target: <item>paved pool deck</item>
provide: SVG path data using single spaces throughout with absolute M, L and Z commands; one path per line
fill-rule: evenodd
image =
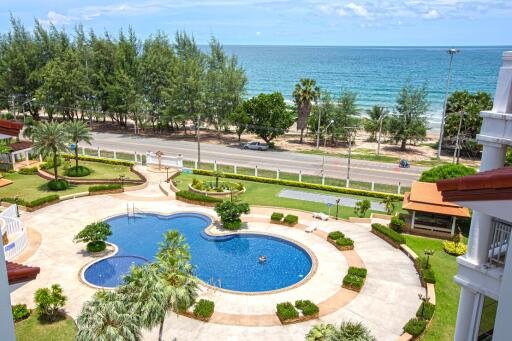
M 396 340 L 402 332 L 403 325 L 414 315 L 419 304 L 418 293 L 424 293 L 411 260 L 404 254 L 371 233 L 369 225 L 354 224 L 344 221 L 317 222 L 319 227 L 315 234 L 305 233 L 301 227 L 289 227 L 272 224 L 267 220 L 275 208 L 253 207 L 250 214 L 243 219 L 246 223 L 244 231 L 278 235 L 305 245 L 313 252 L 319 264 L 314 275 L 302 285 L 285 291 L 263 295 L 241 295 L 201 286 L 201 296 L 216 301 L 216 312 L 211 322 L 207 323 L 169 313 L 164 329 L 164 340 L 303 340 L 306 333 L 315 323 L 339 323 L 347 320 L 363 322 L 379 340 Z M 38 266 L 42 269 L 37 279 L 14 291 L 11 296 L 13 303 L 25 303 L 32 307 L 35 289 L 57 283 L 61 284 L 68 299 L 65 308 L 67 313 L 76 319 L 84 302 L 90 299 L 96 290 L 81 282 L 79 276 L 80 269 L 95 259 L 84 251 L 84 245 L 73 243 L 73 237 L 86 225 L 113 215 L 127 213 L 127 207 L 135 207 L 143 211 L 170 214 L 174 212 L 192 211 L 215 216 L 214 211 L 210 208 L 196 206 L 177 201 L 162 194 L 158 186 L 164 178 L 164 174 L 150 173 L 141 168 L 151 182 L 145 189 L 118 194 L 86 197 L 64 201 L 31 213 L 23 212 L 21 219 L 25 225 L 34 230 L 31 248 L 21 256 L 26 264 Z M 321 306 L 321 319 L 286 326 L 279 325 L 274 314 L 276 302 L 310 299 Z M 368 277 L 362 291 L 358 294 L 341 288 L 342 279 L 349 265 L 362 263 L 368 268 Z M 340 252 L 325 240 L 326 233 L 339 229 L 354 240 L 356 246 L 354 252 Z M 311 213 L 280 209 L 280 211 L 299 215 L 300 222 L 307 227 L 312 221 Z M 158 329 L 143 332 L 145 340 L 156 340 Z

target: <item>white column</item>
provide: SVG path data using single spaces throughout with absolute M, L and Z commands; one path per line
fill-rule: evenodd
M 411 226 L 411 230 L 414 229 L 415 223 L 415 217 L 416 213 L 415 212 L 417 211 L 412 211 Z
M 456 218 L 454 215 L 452 218 L 451 236 L 453 236 L 454 235 L 456 226 Z
M 29 166 L 30 165 L 29 160 L 29 154 L 27 150 L 25 153 L 25 160 L 26 166 Z
M 350 188 L 350 180 L 348 179 L 346 179 L 346 187 L 345 185 L 346 188 Z
M 302 182 L 302 172 L 303 171 L 299 170 L 299 182 Z
M 0 253 L 0 328 L 2 340 L 9 341 L 15 341 L 14 325 L 12 316 L 10 294 L 6 265 L 3 245 L 0 245 L 1 248 Z
M 322 179 L 321 177 L 322 185 L 325 185 L 325 177 L 323 173 L 322 175 Z
M 493 340 L 499 341 L 506 340 L 510 340 L 511 333 L 510 328 L 512 324 L 512 250 L 508 250 L 511 252 L 507 252 L 501 285 L 496 316 L 494 328 Z
M 198 167 L 198 162 L 196 159 L 194 162 L 194 168 L 197 169 Z
M 116 151 L 114 149 L 113 154 L 113 159 L 117 159 Z
M 374 191 L 375 187 L 375 183 L 373 180 L 371 183 L 371 191 Z
M 477 310 L 475 306 L 477 302 L 477 294 L 468 288 L 463 286 L 462 285 L 460 294 L 460 298 L 457 317 L 456 330 L 454 341 L 472 341 L 470 335 L 473 329 L 474 322 L 474 314 L 475 310 Z
M 11 154 L 11 161 L 13 165 L 13 170 L 15 171 L 17 170 L 16 163 L 16 159 L 14 154 Z
M 237 165 L 234 165 L 234 174 L 237 174 Z
M 134 161 L 137 162 L 137 153 L 135 150 L 134 155 Z
M 97 157 L 101 157 L 101 154 L 99 146 L 97 149 Z
M 401 192 L 401 182 L 398 183 L 397 193 L 400 194 Z
M 217 162 L 218 161 L 214 160 L 214 171 L 217 171 Z
M 85 147 L 82 146 L 81 148 L 82 152 L 82 156 L 83 155 L 87 154 L 85 152 Z
M 255 169 L 254 176 L 256 176 L 257 178 L 258 174 L 258 167 L 256 164 Z
M 277 169 L 276 174 L 276 179 L 279 179 L 280 177 L 280 171 L 281 170 Z
M 43 162 L 43 160 L 42 155 L 39 155 L 39 161 L 42 162 Z

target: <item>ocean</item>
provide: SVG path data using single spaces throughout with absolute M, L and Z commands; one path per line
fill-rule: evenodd
M 449 58 L 446 47 L 345 47 L 323 46 L 244 46 L 226 45 L 225 51 L 236 54 L 248 77 L 247 96 L 251 97 L 258 94 L 279 91 L 290 101 L 295 84 L 302 78 L 314 78 L 323 91 L 328 91 L 337 96 L 343 90 L 349 90 L 357 93 L 357 104 L 362 111 L 374 105 L 380 105 L 393 109 L 397 95 L 408 79 L 415 85 L 427 84 L 428 98 L 430 103 L 429 118 L 433 127 L 439 124 L 444 98 Z M 512 47 L 460 47 L 460 53 L 454 56 L 450 91 L 461 90 L 494 92 L 502 53 Z

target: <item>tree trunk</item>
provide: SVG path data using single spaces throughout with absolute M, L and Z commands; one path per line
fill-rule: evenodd
M 78 143 L 79 142 L 75 143 L 75 168 L 77 171 L 78 167 Z
M 406 149 L 406 139 L 403 139 L 401 142 L 401 151 L 405 151 Z
M 303 142 L 303 138 L 304 128 L 301 129 L 300 141 L 301 145 Z
M 159 341 L 163 341 L 163 330 L 164 322 L 165 318 L 164 317 L 161 321 L 159 329 L 159 335 L 158 339 Z
M 56 151 L 54 151 L 53 154 L 54 171 L 55 180 L 59 179 L 58 178 L 58 162 L 57 164 L 58 155 Z

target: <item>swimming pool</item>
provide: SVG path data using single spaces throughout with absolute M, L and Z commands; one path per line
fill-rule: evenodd
M 296 244 L 281 238 L 258 234 L 246 233 L 215 237 L 205 234 L 204 229 L 211 224 L 211 219 L 205 215 L 194 213 L 178 213 L 170 215 L 163 215 L 146 213 L 131 217 L 124 215 L 115 217 L 107 220 L 113 232 L 107 241 L 118 246 L 118 254 L 94 263 L 85 270 L 83 275 L 85 280 L 93 285 L 105 287 L 116 287 L 122 283 L 122 276 L 129 272 L 129 263 L 140 264 L 142 260 L 153 261 L 158 250 L 158 245 L 163 239 L 163 235 L 167 230 L 176 229 L 183 235 L 190 247 L 191 262 L 195 267 L 194 274 L 206 283 L 229 290 L 243 292 L 260 292 L 276 290 L 291 286 L 306 278 L 312 268 L 312 260 L 308 252 Z M 258 258 L 263 255 L 268 259 L 265 263 L 260 263 Z

